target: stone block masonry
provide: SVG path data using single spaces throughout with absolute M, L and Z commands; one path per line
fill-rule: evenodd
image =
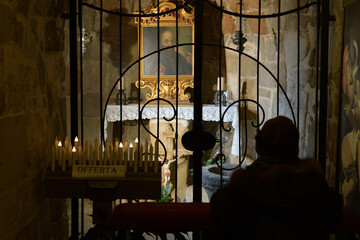
M 64 20 L 59 16 L 67 12 L 65 1 L 30 0 L 26 1 L 0 1 L 0 20 L 1 24 L 0 45 L 0 184 L 0 239 L 35 239 L 39 240 L 58 239 L 67 239 L 68 232 L 65 200 L 54 200 L 46 199 L 43 194 L 43 176 L 51 151 L 51 143 L 55 136 L 62 133 L 66 130 L 65 113 L 65 94 L 63 85 L 65 78 L 65 67 L 63 54 L 64 46 Z

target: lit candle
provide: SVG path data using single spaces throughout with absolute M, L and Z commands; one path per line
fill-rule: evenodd
M 60 166 L 61 166 L 62 162 L 62 150 L 61 152 L 62 148 L 62 144 L 61 141 L 59 141 L 57 147 L 58 145 L 57 152 L 57 159 Z
M 76 136 L 74 140 L 74 144 L 76 148 L 78 148 L 79 140 L 77 136 Z
M 55 148 L 53 145 L 52 149 L 51 160 L 51 170 L 54 171 L 55 171 Z
M 119 159 L 120 165 L 123 165 L 123 144 L 121 141 L 119 144 Z
M 72 160 L 74 165 L 76 165 L 77 155 L 76 147 L 74 146 L 72 149 Z
M 134 152 L 133 154 L 134 148 L 133 150 L 133 145 L 131 142 L 129 145 L 129 166 L 132 167 L 133 165 L 133 160 L 134 154 L 133 156 Z
M 137 172 L 137 170 L 139 159 L 139 141 L 137 137 L 135 139 L 134 154 L 134 172 Z
M 217 89 L 218 91 L 223 90 L 227 89 L 226 88 L 225 81 L 224 77 L 218 77 L 217 80 Z M 220 87 L 220 82 L 221 84 L 221 90 Z

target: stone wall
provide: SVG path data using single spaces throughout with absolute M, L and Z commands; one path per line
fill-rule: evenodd
M 247 41 L 244 46 L 244 53 L 248 55 L 241 55 L 241 83 L 247 82 L 247 97 L 256 101 L 259 92 L 259 102 L 265 111 L 265 120 L 278 115 L 277 105 L 279 101 L 279 114 L 288 116 L 293 119 L 289 104 L 293 107 L 296 123 L 299 115 L 299 127 L 301 134 L 300 156 L 314 156 L 314 146 L 315 95 L 316 45 L 316 7 L 314 6 L 300 12 L 300 31 L 299 72 L 298 70 L 297 31 L 297 13 L 280 17 L 280 30 L 278 26 L 278 18 L 265 18 L 260 20 L 260 30 L 258 30 L 258 19 L 242 18 L 241 25 L 239 18 L 225 14 L 223 18 L 223 25 L 224 41 L 226 45 L 232 48 L 236 47 L 232 40 L 235 35 L 235 31 L 241 29 Z M 239 57 L 237 52 L 226 50 L 227 74 L 227 84 L 234 99 L 239 99 Z M 242 10 L 244 14 L 253 15 L 259 15 L 259 5 L 258 1 L 243 0 Z M 278 13 L 278 1 L 265 1 L 261 2 L 261 15 Z M 297 1 L 282 1 L 281 12 L 297 8 Z M 223 4 L 227 11 L 240 12 L 240 5 L 225 0 Z M 257 58 L 259 49 L 259 60 L 268 70 L 260 66 L 258 75 L 257 63 L 249 57 Z M 278 76 L 284 91 L 280 89 L 278 102 L 277 95 L 277 86 L 275 78 Z M 299 87 L 300 95 L 298 102 L 297 93 Z M 301 6 L 306 3 L 311 1 L 301 1 Z M 297 114 L 297 105 L 299 101 L 299 114 Z M 288 96 L 289 102 L 285 99 L 284 94 Z M 258 33 L 260 33 L 260 40 L 258 44 Z M 278 43 L 278 35 L 280 35 L 280 43 Z M 298 72 L 300 79 L 298 88 Z M 249 139 L 254 139 L 254 136 L 249 136 Z M 276 69 L 279 64 L 279 73 Z
M 64 37 L 63 32 L 64 20 L 60 18 L 61 14 L 66 12 L 66 7 L 63 1 L 30 0 L 24 1 L 8 1 L 0 0 L 0 21 L 1 25 L 0 44 L 0 151 L 0 239 L 63 239 L 67 238 L 66 206 L 64 200 L 51 200 L 45 198 L 43 188 L 43 177 L 48 163 L 52 145 L 56 135 L 64 135 L 66 130 L 65 113 L 65 99 L 64 84 L 65 67 L 62 53 L 64 49 Z

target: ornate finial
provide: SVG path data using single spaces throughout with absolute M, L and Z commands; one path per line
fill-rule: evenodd
M 244 36 L 244 34 L 240 31 L 236 31 L 235 38 L 233 38 L 233 43 L 237 45 L 237 50 L 241 52 L 243 52 L 244 48 L 244 44 L 248 41 L 247 40 Z M 240 35 L 241 32 L 241 37 Z

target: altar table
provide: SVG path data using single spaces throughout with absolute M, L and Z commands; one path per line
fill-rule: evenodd
M 234 129 L 234 134 L 232 142 L 231 153 L 236 156 L 239 156 L 239 105 L 232 105 L 226 112 L 223 118 L 223 122 L 231 122 Z M 220 122 L 220 107 L 218 106 L 208 104 L 204 104 L 202 109 L 203 111 L 202 117 L 203 121 L 213 121 Z M 106 140 L 107 134 L 106 130 L 109 122 L 120 121 L 120 105 L 108 105 L 106 111 L 104 125 L 104 136 Z M 127 105 L 122 105 L 122 121 L 131 120 L 137 120 L 139 117 L 139 108 L 137 104 L 131 104 Z M 186 106 L 180 105 L 182 106 L 178 106 L 178 119 L 193 120 L 194 118 L 194 109 L 192 105 Z M 142 113 L 142 119 L 156 119 L 158 116 L 157 106 L 152 105 L 145 107 Z M 174 109 L 170 106 L 166 106 L 160 105 L 159 110 L 159 118 L 161 119 L 164 117 L 168 118 L 172 118 L 175 114 Z M 223 114 L 227 108 L 227 106 L 221 106 L 221 112 L 223 116 Z

